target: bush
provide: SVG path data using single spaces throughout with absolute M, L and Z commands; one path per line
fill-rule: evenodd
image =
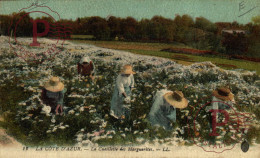
M 183 66 L 171 61 L 159 58 L 142 57 L 119 52 L 120 56 L 116 51 L 100 50 L 96 50 L 93 48 L 96 53 L 91 54 L 96 70 L 96 80 L 94 84 L 89 78 L 77 76 L 77 60 L 86 55 L 87 46 L 82 46 L 84 51 L 79 53 L 73 52 L 63 51 L 52 61 L 45 61 L 42 63 L 26 64 L 17 57 L 8 55 L 8 60 L 2 56 L 7 56 L 7 54 L 0 54 L 0 75 L 1 105 L 1 112 L 5 114 L 5 122 L 1 124 L 6 128 L 8 132 L 25 145 L 37 146 L 52 145 L 89 145 L 95 143 L 100 145 L 131 144 L 143 144 L 147 142 L 155 144 L 160 144 L 175 145 L 184 141 L 189 146 L 192 142 L 192 138 L 196 134 L 193 128 L 193 121 L 196 116 L 196 112 L 200 109 L 200 116 L 197 120 L 196 126 L 201 126 L 201 130 L 198 134 L 205 137 L 208 141 L 214 138 L 206 136 L 209 132 L 206 128 L 208 125 L 208 114 L 200 107 L 211 100 L 211 92 L 218 86 L 226 84 L 232 81 L 231 87 L 236 95 L 237 104 L 236 107 L 243 106 L 242 111 L 249 111 L 252 113 L 259 110 L 257 105 L 260 99 L 256 97 L 259 92 L 255 83 L 256 78 L 253 72 L 243 77 L 241 73 L 237 72 L 221 70 L 210 62 L 196 63 L 190 66 Z M 181 90 L 186 98 L 189 100 L 189 106 L 185 109 L 181 110 L 177 109 L 177 121 L 173 123 L 174 131 L 167 131 L 162 128 L 152 127 L 149 122 L 147 117 L 153 103 L 153 98 L 157 91 L 166 88 L 169 90 Z M 115 81 L 121 66 L 127 62 L 133 63 L 134 69 L 137 73 L 135 77 L 136 90 L 132 91 L 131 114 L 130 120 L 121 121 L 116 119 L 110 115 L 110 102 L 114 88 Z M 64 104 L 65 116 L 54 116 L 43 111 L 44 106 L 40 100 L 41 92 L 41 88 L 48 78 L 54 75 L 59 76 L 67 89 L 64 99 Z M 228 132 L 223 137 L 223 140 L 230 140 Z M 111 60 L 104 56 L 108 54 L 111 55 Z M 258 113 L 255 118 L 253 115 L 253 120 L 259 119 Z M 113 58 L 122 58 L 118 61 L 114 61 Z M 230 127 L 225 127 L 227 131 Z

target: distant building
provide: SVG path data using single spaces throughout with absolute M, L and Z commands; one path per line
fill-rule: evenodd
M 231 29 L 223 29 L 222 32 L 222 34 L 226 33 L 231 34 L 247 34 L 249 33 L 245 30 Z

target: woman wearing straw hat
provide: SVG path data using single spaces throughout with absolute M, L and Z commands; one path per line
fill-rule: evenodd
M 225 87 L 221 87 L 219 88 L 218 88 L 212 92 L 212 101 L 211 106 L 206 107 L 207 110 L 214 109 L 218 109 L 225 110 L 230 109 L 230 105 L 231 107 L 235 102 L 234 98 L 234 94 L 231 92 L 229 88 Z
M 62 109 L 63 103 L 64 94 L 66 91 L 65 87 L 64 89 L 64 84 L 62 83 L 58 77 L 53 77 L 47 82 L 46 82 L 42 91 L 42 97 L 43 103 L 51 107 L 51 112 L 54 113 L 59 114 L 59 112 L 62 116 L 63 111 L 63 107 Z
M 220 87 L 216 89 L 212 92 L 212 98 L 211 105 L 206 107 L 206 111 L 209 112 L 209 110 L 213 109 L 216 110 L 220 109 L 221 110 L 225 110 L 229 111 L 235 102 L 234 98 L 234 94 L 231 92 L 229 88 L 225 87 Z M 212 125 L 213 119 L 216 119 L 220 123 L 223 118 L 220 114 L 221 113 L 217 113 L 216 117 L 212 117 L 213 115 L 213 113 L 210 114 L 212 115 L 208 115 L 208 118 L 210 129 L 212 129 Z M 215 136 L 212 140 L 214 142 L 215 140 Z
M 125 105 L 124 102 L 126 102 L 130 103 L 131 91 L 134 87 L 134 76 L 132 75 L 136 73 L 132 70 L 132 66 L 130 65 L 124 65 L 122 69 L 116 80 L 116 84 L 114 90 L 114 91 L 111 102 L 111 115 L 115 117 L 120 119 L 124 119 L 125 117 L 129 118 L 130 112 L 130 107 Z
M 164 89 L 157 92 L 154 98 L 154 102 L 150 112 L 149 115 L 149 120 L 152 126 L 161 126 L 167 130 L 171 130 L 172 128 L 172 123 L 171 125 L 172 120 L 174 123 L 176 120 L 176 108 L 183 109 L 181 108 L 186 108 L 188 104 L 188 100 L 184 98 L 184 96 L 182 92 L 180 91 L 171 91 Z
M 86 56 L 82 58 L 78 64 L 78 74 L 83 75 L 81 76 L 86 76 L 90 77 L 93 81 L 94 79 L 94 72 L 95 68 L 93 63 L 90 59 L 90 58 Z

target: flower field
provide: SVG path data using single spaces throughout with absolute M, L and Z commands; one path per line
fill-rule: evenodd
M 259 77 L 256 73 L 242 70 L 224 70 L 209 62 L 196 63 L 189 66 L 184 66 L 167 59 L 155 57 L 136 55 L 127 52 L 101 48 L 85 44 L 65 43 L 63 48 L 57 47 L 62 51 L 51 60 L 43 60 L 41 64 L 25 62 L 10 51 L 7 37 L 0 37 L 0 88 L 1 114 L 5 120 L 0 125 L 6 128 L 7 132 L 23 144 L 34 146 L 55 145 L 77 145 L 81 146 L 102 145 L 133 145 L 143 144 L 191 145 L 195 142 L 200 142 L 195 137 L 199 136 L 209 141 L 214 139 L 208 135 L 208 114 L 200 107 L 211 100 L 211 92 L 218 86 L 229 85 L 235 96 L 236 103 L 233 108 L 235 112 L 245 114 L 246 121 L 251 123 L 242 129 L 240 123 L 239 131 L 234 130 L 230 124 L 221 127 L 216 142 L 229 142 L 229 144 L 239 143 L 243 139 L 247 139 L 251 144 L 260 143 L 260 100 Z M 157 90 L 165 88 L 172 90 L 181 90 L 190 103 L 186 109 L 177 110 L 177 121 L 174 125 L 174 131 L 167 131 L 162 128 L 150 127 L 147 117 L 153 102 L 153 97 Z M 110 103 L 116 78 L 123 64 L 131 64 L 137 73 L 134 77 L 136 83 L 131 102 L 131 119 L 127 121 L 119 121 L 110 115 Z M 64 106 L 65 114 L 61 116 L 51 114 L 48 108 L 40 99 L 42 85 L 52 76 L 59 76 L 67 89 L 64 99 Z M 96 70 L 96 79 L 93 83 L 87 78 L 77 76 L 77 64 L 81 58 L 87 55 L 93 60 Z M 39 54 L 45 48 L 36 48 L 31 50 Z M 52 41 L 46 39 L 39 39 L 43 42 L 47 43 Z M 23 41 L 29 43 L 31 39 L 24 38 Z M 196 126 L 197 132 L 192 126 Z

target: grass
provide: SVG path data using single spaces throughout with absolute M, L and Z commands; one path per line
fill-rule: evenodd
M 260 39 L 259 41 L 255 41 L 255 44 L 250 46 L 248 49 L 249 49 L 248 51 L 248 53 L 249 51 L 248 56 L 252 57 L 256 57 L 260 58 L 260 52 L 259 54 L 260 46 Z
M 113 41 L 102 41 L 80 40 L 74 40 L 72 41 L 77 42 L 91 44 L 101 47 L 119 50 L 123 50 L 131 52 L 137 54 L 153 56 L 168 58 L 173 60 L 180 64 L 187 65 L 189 65 L 195 62 L 211 61 L 213 63 L 224 69 L 243 69 L 252 71 L 256 71 L 259 76 L 260 74 L 260 63 L 243 60 L 233 59 L 231 60 L 224 57 L 216 56 L 204 55 L 206 56 L 185 54 L 185 57 L 183 54 L 179 53 L 173 53 L 160 51 L 161 49 L 170 48 L 168 47 L 185 48 L 191 48 L 183 44 L 177 43 L 173 44 L 159 43 L 145 43 L 135 42 Z M 176 55 L 179 56 L 183 56 L 183 58 L 176 57 Z M 190 60 L 185 60 L 188 59 Z
M 137 138 L 141 137 L 147 140 L 162 139 L 172 137 L 171 133 L 160 129 L 157 131 L 149 125 L 146 118 L 139 117 L 149 113 L 153 97 L 146 98 L 160 89 L 164 88 L 162 83 L 171 83 L 168 90 L 180 89 L 190 102 L 189 105 L 195 105 L 195 98 L 194 94 L 198 93 L 198 98 L 202 98 L 204 94 L 210 94 L 208 89 L 202 90 L 198 92 L 195 87 L 191 86 L 185 88 L 186 83 L 185 78 L 172 78 L 163 71 L 155 71 L 150 75 L 154 77 L 144 77 L 141 73 L 136 75 L 136 90 L 132 91 L 135 96 L 135 101 L 131 104 L 132 109 L 131 115 L 132 120 L 136 120 L 137 124 L 128 124 L 128 122 L 122 123 L 109 116 L 110 108 L 110 101 L 113 90 L 112 83 L 117 74 L 115 70 L 119 67 L 96 60 L 96 69 L 104 76 L 94 84 L 89 87 L 87 93 L 91 94 L 96 97 L 91 97 L 86 100 L 77 98 L 70 98 L 67 96 L 75 92 L 80 95 L 86 95 L 86 91 L 82 91 L 82 86 L 86 87 L 86 81 L 72 80 L 74 70 L 72 68 L 75 64 L 71 58 L 71 61 L 65 62 L 67 69 L 65 69 L 55 62 L 56 64 L 52 70 L 52 75 L 63 76 L 67 86 L 68 90 L 65 96 L 64 101 L 68 107 L 75 109 L 79 105 L 94 105 L 97 112 L 91 113 L 87 110 L 78 115 L 68 115 L 56 117 L 56 125 L 62 123 L 69 125 L 68 130 L 58 130 L 49 134 L 46 133 L 48 129 L 53 129 L 51 127 L 50 118 L 41 113 L 41 106 L 37 100 L 27 102 L 25 106 L 18 105 L 18 103 L 38 94 L 37 92 L 24 91 L 27 86 L 38 87 L 38 85 L 27 81 L 36 80 L 42 80 L 45 75 L 41 72 L 33 71 L 16 78 L 16 74 L 24 73 L 23 69 L 18 68 L 14 65 L 3 65 L 0 69 L 16 70 L 18 72 L 9 74 L 15 76 L 10 80 L 6 80 L 0 87 L 0 96 L 1 108 L 5 113 L 4 122 L 0 122 L 0 126 L 6 129 L 8 134 L 12 135 L 16 139 L 24 145 L 35 146 L 44 146 L 55 145 L 62 146 L 73 145 L 76 143 L 74 135 L 80 130 L 84 129 L 85 133 L 91 133 L 99 129 L 99 123 L 95 124 L 90 123 L 91 120 L 99 120 L 99 117 L 108 122 L 105 131 L 115 129 L 116 133 L 111 139 L 101 139 L 97 142 L 100 145 L 116 145 L 135 144 Z M 174 58 L 184 62 L 188 62 L 187 60 L 194 60 L 198 57 L 202 58 L 202 56 L 187 55 L 164 52 L 157 50 L 141 50 L 129 49 L 127 50 L 139 54 L 162 56 L 168 58 Z M 200 83 L 208 86 L 212 82 L 218 82 L 218 73 L 208 72 L 202 73 L 199 77 L 189 79 L 190 83 Z M 187 117 L 181 118 L 185 115 L 181 112 L 177 112 L 177 121 L 174 127 L 183 127 L 187 125 Z M 253 137 L 260 141 L 259 128 L 250 129 L 250 134 L 247 135 L 247 139 L 251 142 Z M 191 142 L 191 137 L 187 133 L 189 129 L 185 128 L 185 133 L 178 132 L 177 137 L 181 137 Z M 150 67 L 138 63 L 135 67 L 142 71 L 146 71 Z M 123 132 L 126 137 L 122 137 L 120 130 L 117 126 L 123 129 L 131 127 L 133 129 L 129 132 Z M 5 53 L 0 56 L 1 61 L 7 58 L 15 58 L 15 55 L 9 56 Z M 29 114 L 33 114 L 33 119 L 21 120 Z M 60 56 L 60 60 L 67 61 L 65 53 L 68 52 L 63 52 L 64 54 Z M 27 107 L 30 107 L 35 104 L 37 108 L 32 110 L 27 110 Z M 145 46 L 154 45 L 153 49 L 157 49 L 156 44 L 146 43 Z M 253 84 L 253 76 L 249 76 L 247 80 Z M 252 106 L 252 111 L 260 111 L 256 107 Z M 189 106 L 187 111 L 193 111 L 194 107 Z M 28 67 L 38 67 L 37 65 L 29 64 Z M 254 97 L 247 99 L 258 102 Z M 208 123 L 202 119 L 201 121 L 203 125 Z M 141 44 L 131 43 L 136 47 Z M 204 137 L 207 133 L 205 132 L 200 134 Z M 0 138 L 0 141 L 5 140 L 5 138 Z M 126 42 L 121 44 L 128 46 Z M 149 83 L 149 86 L 145 86 L 145 83 Z M 134 135 L 134 131 L 140 132 Z M 246 95 L 248 92 L 241 91 Z M 20 86 L 22 82 L 26 85 Z M 250 108 L 243 106 L 246 110 Z M 145 129 L 149 130 L 146 134 Z M 199 106 L 195 107 L 197 111 Z M 207 102 L 210 100 L 204 100 Z
M 218 65 L 223 68 L 228 69 L 233 69 L 233 67 L 227 65 L 233 65 L 240 69 L 244 69 L 253 71 L 257 71 L 258 74 L 260 74 L 260 63 L 253 62 L 240 60 L 231 60 L 223 58 L 217 57 L 202 56 L 192 55 L 184 55 L 187 56 L 189 58 L 193 59 L 194 62 L 210 61 L 215 64 Z M 174 55 L 181 55 L 183 54 L 175 53 L 170 53 L 166 52 L 154 51 L 134 50 L 127 50 L 133 53 L 145 55 L 148 55 L 162 57 L 169 58 L 174 60 L 181 64 L 186 65 L 192 64 L 193 62 L 182 60 L 176 60 L 174 59 Z
M 91 39 L 94 37 L 91 35 L 71 35 L 71 39 L 73 39 L 76 40 L 74 39 L 81 40 Z
M 135 50 L 144 50 L 159 51 L 162 49 L 172 47 L 173 45 L 174 44 L 160 43 L 148 43 L 134 42 L 116 41 L 104 41 L 86 40 L 82 41 L 76 40 L 72 38 L 73 41 L 77 42 L 81 42 L 89 44 L 98 45 L 96 46 L 103 47 L 112 49 L 125 50 L 130 50 L 128 49 Z M 184 45 L 185 44 L 178 43 L 174 43 L 175 48 L 176 47 L 183 48 L 183 47 L 188 48 L 192 48 Z

